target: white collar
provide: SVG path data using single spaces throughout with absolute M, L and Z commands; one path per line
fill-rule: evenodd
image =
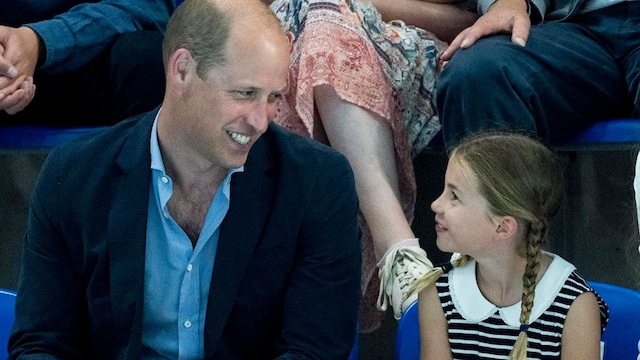
M 449 286 L 452 300 L 456 308 L 465 319 L 472 322 L 480 322 L 488 318 L 497 311 L 504 322 L 510 326 L 519 327 L 520 323 L 521 302 L 507 307 L 498 307 L 487 300 L 480 292 L 476 279 L 476 263 L 474 259 L 462 266 L 455 268 L 449 272 Z M 552 303 L 568 277 L 576 269 L 573 265 L 554 253 L 542 252 L 552 257 L 552 261 L 542 278 L 536 286 L 535 300 L 529 322 L 534 322 Z

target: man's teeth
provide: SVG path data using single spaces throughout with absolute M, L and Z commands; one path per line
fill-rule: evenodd
M 246 145 L 251 140 L 251 136 L 244 135 L 232 132 L 228 132 L 231 138 L 235 141 L 242 145 Z

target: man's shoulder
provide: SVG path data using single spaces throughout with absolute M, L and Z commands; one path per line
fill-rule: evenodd
M 127 135 L 137 129 L 135 127 L 144 126 L 142 123 L 147 119 L 149 131 L 151 130 L 151 124 L 148 120 L 152 113 L 144 113 L 122 121 L 112 126 L 107 127 L 90 134 L 87 134 L 72 140 L 65 144 L 58 147 L 53 151 L 72 152 L 76 152 L 83 149 L 88 150 L 95 148 L 103 151 L 116 147 L 127 140 Z
M 53 149 L 52 152 L 64 158 L 70 157 L 78 161 L 84 157 L 96 160 L 101 157 L 113 156 L 123 145 L 128 140 L 128 135 L 137 132 L 141 134 L 150 133 L 154 113 L 141 114 L 100 130 L 79 137 Z
M 265 134 L 265 145 L 287 161 L 296 162 L 308 165 L 313 162 L 346 162 L 344 156 L 332 148 L 310 138 L 292 132 L 276 124 L 272 123 L 269 127 L 269 131 Z

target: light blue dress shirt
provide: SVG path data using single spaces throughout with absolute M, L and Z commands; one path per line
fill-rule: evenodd
M 229 208 L 230 180 L 233 173 L 243 171 L 243 167 L 230 170 L 218 190 L 208 211 L 200 236 L 194 249 L 189 238 L 170 215 L 167 204 L 172 194 L 172 179 L 166 174 L 157 139 L 157 116 L 151 132 L 151 163 L 152 175 L 148 208 L 145 273 L 143 327 L 142 342 L 143 350 L 142 359 L 204 359 L 204 347 L 203 340 L 207 302 L 221 224 Z

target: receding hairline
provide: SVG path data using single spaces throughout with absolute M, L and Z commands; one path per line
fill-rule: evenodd
M 266 4 L 259 0 L 210 0 L 230 19 L 231 27 L 240 26 L 245 26 L 256 30 L 277 29 L 282 31 L 282 27 L 279 20 Z
M 180 48 L 184 48 L 192 52 L 200 52 L 202 56 L 198 57 L 198 67 L 199 75 L 203 75 L 211 65 L 225 64 L 230 40 L 243 46 L 252 46 L 246 43 L 259 38 L 275 39 L 282 35 L 282 39 L 287 39 L 284 29 L 280 21 L 267 5 L 260 0 L 187 0 L 179 6 L 170 19 L 163 44 L 163 62 L 166 67 L 170 57 Z M 211 29 L 216 35 L 212 36 L 193 33 L 193 19 L 196 23 L 202 21 L 203 26 L 215 26 L 215 29 Z M 210 16 L 199 12 L 207 11 Z M 209 41 L 216 40 L 216 46 Z M 208 48 L 214 52 L 207 52 Z

